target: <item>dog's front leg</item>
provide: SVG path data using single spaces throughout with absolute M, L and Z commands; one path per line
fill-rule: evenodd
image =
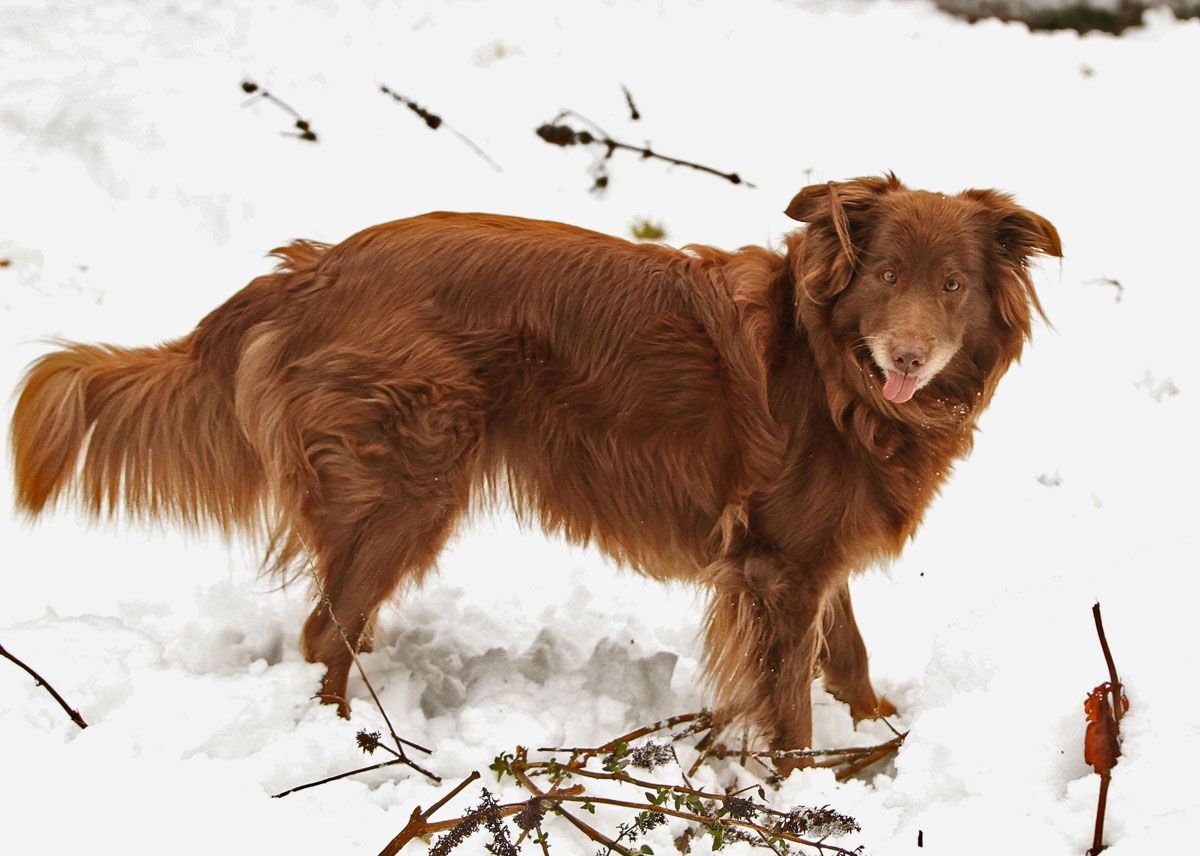
M 829 599 L 825 619 L 825 632 L 819 662 L 824 675 L 826 689 L 836 698 L 847 704 L 855 721 L 893 715 L 897 710 L 887 699 L 876 694 L 870 682 L 867 652 L 854 617 L 848 584 L 843 582 Z
M 706 667 L 722 717 L 754 726 L 774 749 L 800 749 L 812 746 L 811 685 L 821 643 L 821 618 L 827 590 L 832 587 L 819 576 L 775 555 L 752 555 L 741 559 L 725 558 L 712 565 L 714 590 L 706 625 Z M 791 761 L 781 766 L 784 773 L 803 764 Z

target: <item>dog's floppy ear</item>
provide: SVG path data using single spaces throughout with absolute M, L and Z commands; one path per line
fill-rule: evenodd
M 801 282 L 809 297 L 818 302 L 827 302 L 849 285 L 857 268 L 859 249 L 872 222 L 872 209 L 884 194 L 904 187 L 894 174 L 889 173 L 882 177 L 865 177 L 843 182 L 834 182 L 806 187 L 795 196 L 785 211 L 789 217 L 809 224 L 805 249 L 809 258 L 820 257 L 824 263 L 820 275 L 812 268 Z
M 1062 258 L 1061 242 L 1056 228 L 1045 218 L 1016 204 L 1010 195 L 991 190 L 967 190 L 961 196 L 981 202 L 995 219 L 996 238 L 1002 250 L 1017 260 L 1023 260 L 1037 253 Z
M 1027 267 L 1031 257 L 1040 254 L 1061 258 L 1063 254 L 1058 232 L 1049 220 L 1016 204 L 1011 196 L 991 190 L 967 190 L 961 196 L 981 203 L 991 221 L 1002 272 L 996 283 L 996 302 L 1004 322 L 1028 335 L 1031 307 L 1045 320 L 1047 320 L 1033 287 Z
M 884 193 L 904 188 L 902 184 L 891 172 L 882 177 L 864 177 L 844 182 L 831 182 L 806 187 L 797 194 L 785 210 L 786 215 L 801 222 L 816 223 L 826 219 L 853 219 L 854 215 L 866 213 Z

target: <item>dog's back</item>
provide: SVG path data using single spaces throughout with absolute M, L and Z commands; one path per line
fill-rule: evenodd
M 640 245 L 566 225 L 494 216 L 439 213 L 377 226 L 324 253 L 307 285 L 245 334 L 235 381 L 239 418 L 277 480 L 290 465 L 271 452 L 286 442 L 274 432 L 306 400 L 307 431 L 323 418 L 316 409 L 346 414 L 372 396 L 391 397 L 368 422 L 383 446 L 413 447 L 414 436 L 389 435 L 395 414 L 430 407 L 454 424 L 426 427 L 477 438 L 469 452 L 472 491 L 499 486 L 522 513 L 577 540 L 590 541 L 649 572 L 678 577 L 702 566 L 714 523 L 748 476 L 743 462 L 756 460 L 737 444 L 757 435 L 764 459 L 778 452 L 768 421 L 763 361 L 740 335 L 741 326 L 722 269 L 733 256 L 710 253 L 707 258 L 656 245 Z M 783 262 L 779 255 L 750 249 L 742 263 L 761 266 L 765 282 Z M 220 309 L 196 331 L 202 342 L 223 325 Z

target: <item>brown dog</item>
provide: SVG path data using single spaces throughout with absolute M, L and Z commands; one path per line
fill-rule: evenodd
M 1025 266 L 1033 254 L 1062 255 L 1054 226 L 993 190 L 949 196 L 909 190 L 891 175 L 805 188 L 786 211 L 808 226 L 787 236 L 785 252 L 639 245 L 569 226 L 495 216 L 436 213 L 371 228 L 334 247 L 303 241 L 277 251 L 282 268 L 251 283 L 181 340 L 148 350 L 70 344 L 32 364 L 11 425 L 19 505 L 33 516 L 65 494 L 101 516 L 123 506 L 132 514 L 243 529 L 272 521 L 270 563 L 279 569 L 311 554 L 322 599 L 303 628 L 306 654 L 327 667 L 320 696 L 347 713 L 348 644 L 365 647 L 378 606 L 401 586 L 418 584 L 473 498 L 508 497 L 519 513 L 660 579 L 687 579 L 711 590 L 705 635 L 707 676 L 721 711 L 757 728 L 776 748 L 806 747 L 812 739 L 810 685 L 816 668 L 858 719 L 880 711 L 845 584 L 851 571 L 901 550 L 954 461 L 969 451 L 976 419 L 1026 340 L 1038 302 Z

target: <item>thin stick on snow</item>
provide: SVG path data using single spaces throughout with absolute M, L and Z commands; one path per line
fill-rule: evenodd
M 646 146 L 640 146 L 616 140 L 597 125 L 575 111 L 563 110 L 554 119 L 539 126 L 534 132 L 547 143 L 561 147 L 596 144 L 605 147 L 604 161 L 608 161 L 617 150 L 629 151 L 639 155 L 643 160 L 656 159 L 672 165 L 686 167 L 718 177 L 736 185 L 740 184 L 750 188 L 756 187 L 741 177 L 737 172 L 727 172 L 695 162 L 662 154 Z M 594 130 L 577 130 L 562 122 L 572 117 L 592 126 Z M 607 185 L 607 176 L 602 176 L 601 186 Z
M 1112 707 L 1115 719 L 1119 723 L 1123 715 L 1123 706 L 1120 701 L 1123 690 L 1119 680 L 1114 660 L 1105 635 L 1098 601 L 1092 609 L 1095 624 L 1102 650 L 1110 676 L 1111 687 Z
M 1085 703 L 1088 721 L 1084 744 L 1085 761 L 1092 765 L 1100 777 L 1100 783 L 1092 847 L 1087 852 L 1088 856 L 1095 856 L 1105 849 L 1103 834 L 1108 792 L 1111 780 L 1111 771 L 1120 755 L 1119 741 L 1121 720 L 1127 702 L 1123 692 L 1103 627 L 1099 602 L 1093 606 L 1093 617 L 1111 681 L 1095 688 Z
M 412 100 L 396 92 L 385 85 L 380 85 L 380 91 L 390 96 L 396 101 L 404 105 L 422 119 L 431 130 L 436 130 L 443 127 L 456 136 L 494 169 L 498 172 L 503 172 L 502 167 L 468 137 L 444 121 L 441 116 L 433 113 Z
M 9 652 L 0 643 L 0 655 L 11 661 L 28 673 L 35 681 L 39 685 L 46 689 L 79 728 L 86 728 L 87 724 L 77 710 L 69 706 L 59 693 L 43 678 L 33 669 Z
M 410 764 L 404 759 L 397 758 L 385 762 L 333 775 L 320 780 L 300 785 L 272 795 L 272 798 L 281 798 L 296 792 L 325 784 L 362 773 L 396 765 Z
M 318 139 L 316 133 L 312 131 L 310 120 L 305 119 L 291 106 L 266 90 L 261 88 L 257 83 L 249 80 L 244 80 L 241 85 L 242 90 L 247 94 L 269 101 L 291 115 L 294 119 L 294 127 L 298 129 L 296 133 L 285 133 L 284 136 L 293 136 L 302 140 L 316 143 Z
M 441 778 L 417 765 L 404 752 L 403 747 L 407 746 L 427 754 L 432 754 L 431 750 L 400 737 L 395 730 L 357 655 L 355 647 L 350 641 L 343 627 L 334 614 L 331 601 L 321 587 L 320 592 L 321 599 L 346 647 L 358 671 L 369 691 L 392 737 L 396 743 L 396 750 L 376 741 L 371 741 L 375 747 L 384 749 L 394 755 L 399 762 L 411 767 L 437 782 L 441 782 Z

